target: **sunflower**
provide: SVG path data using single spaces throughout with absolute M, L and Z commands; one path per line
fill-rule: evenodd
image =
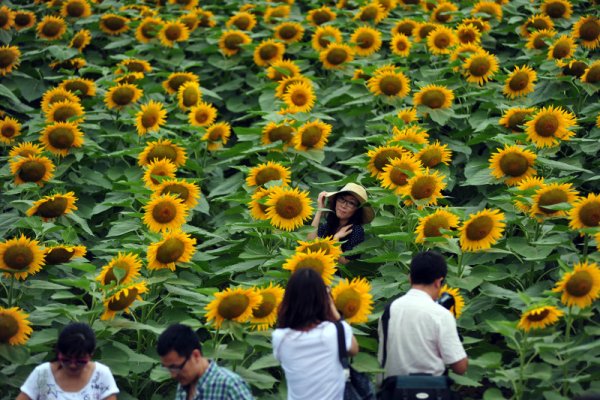
M 384 168 L 391 163 L 392 160 L 396 158 L 401 158 L 404 153 L 407 153 L 407 150 L 400 146 L 394 145 L 388 145 L 386 146 L 381 146 L 374 149 L 368 151 L 367 156 L 369 159 L 368 168 L 371 172 L 371 176 L 379 178 L 384 171 Z
M 274 62 L 282 60 L 283 56 L 285 52 L 285 45 L 272 39 L 268 39 L 263 41 L 258 45 L 256 47 L 253 54 L 253 58 L 256 65 L 263 67 L 268 66 Z
M 200 197 L 200 190 L 196 184 L 185 181 L 187 180 L 171 178 L 162 180 L 155 188 L 154 196 L 158 196 L 166 194 L 172 194 L 178 196 L 178 198 L 182 200 L 184 205 L 190 210 L 194 208 L 198 202 L 198 198 Z
M 566 35 L 562 35 L 548 48 L 548 60 L 560 60 L 567 59 L 572 57 L 577 47 L 574 41 L 574 39 Z
M 84 58 L 80 57 L 75 57 L 67 60 L 51 62 L 49 66 L 54 70 L 62 70 L 77 71 L 82 68 L 86 66 L 86 62 Z
M 18 10 L 13 12 L 14 19 L 13 28 L 18 31 L 29 28 L 35 25 L 36 21 L 36 15 L 31 11 L 22 10 Z
M 228 288 L 221 292 L 214 293 L 215 300 L 212 301 L 205 307 L 207 323 L 212 323 L 218 330 L 226 319 L 227 320 L 244 323 L 251 319 L 254 310 L 259 308 L 262 300 L 261 296 L 255 288 L 249 289 L 238 288 Z
M 390 49 L 392 53 L 403 57 L 407 57 L 409 56 L 412 44 L 406 35 L 402 34 L 394 34 L 390 42 Z
M 329 135 L 331 134 L 332 126 L 317 119 L 313 121 L 308 121 L 299 127 L 297 133 L 293 138 L 294 148 L 300 151 L 306 151 L 312 149 L 321 149 L 324 147 L 328 140 Z
M 596 228 L 600 226 L 600 195 L 589 193 L 587 197 L 583 197 L 576 200 L 572 208 L 569 212 L 570 221 L 569 226 L 573 229 Z
M 86 29 L 82 29 L 75 34 L 71 40 L 69 46 L 76 49 L 81 53 L 91 42 L 91 32 Z
M 153 159 L 145 168 L 143 179 L 145 185 L 150 189 L 155 190 L 162 181 L 156 178 L 158 177 L 167 178 L 175 178 L 175 175 L 177 168 L 170 160 L 166 159 Z
M 395 23 L 394 27 L 391 30 L 391 35 L 393 36 L 397 34 L 402 34 L 407 37 L 411 37 L 415 28 L 417 27 L 418 23 L 413 20 L 408 18 L 404 18 Z
M 143 220 L 151 232 L 163 232 L 169 230 L 178 230 L 185 222 L 188 213 L 188 209 L 183 203 L 177 194 L 166 194 L 153 197 L 144 208 L 145 210 Z
M 482 85 L 489 81 L 498 70 L 498 60 L 496 56 L 491 54 L 484 50 L 480 50 L 473 54 L 464 62 L 462 67 L 468 82 L 476 83 Z
M 19 307 L 6 308 L 0 307 L 0 333 L 0 344 L 7 344 L 12 346 L 23 345 L 27 342 L 32 332 L 31 323 L 28 319 L 28 314 L 24 313 Z
M 319 58 L 323 64 L 324 68 L 329 69 L 340 69 L 344 68 L 346 63 L 351 62 L 354 58 L 354 52 L 352 48 L 347 45 L 343 44 L 334 43 L 330 43 L 325 50 L 322 50 L 319 55 Z
M 379 31 L 375 29 L 371 28 L 367 26 L 359 27 L 352 33 L 350 39 L 350 43 L 354 44 L 354 52 L 360 56 L 369 56 L 379 50 L 382 44 L 381 35 Z
M 164 232 L 161 242 L 152 243 L 147 250 L 148 270 L 168 269 L 175 272 L 176 263 L 182 263 L 189 262 L 195 251 L 196 240 L 186 233 L 181 231 Z
M 554 324 L 565 314 L 560 310 L 553 306 L 541 306 L 529 310 L 523 313 L 517 326 L 518 328 L 527 332 L 533 329 L 535 330 L 544 328 Z
M 414 176 L 410 178 L 405 186 L 401 187 L 401 193 L 408 198 L 404 202 L 404 204 L 409 205 L 415 204 L 419 208 L 428 205 L 436 205 L 439 198 L 443 197 L 441 191 L 446 187 L 446 183 L 442 180 L 446 177 L 438 172 L 439 171 L 430 172 L 429 168 L 426 168 L 422 171 L 418 171 Z
M 189 10 L 193 9 L 198 6 L 199 0 L 170 0 L 168 1 L 170 4 L 174 4 L 179 6 L 183 9 L 185 10 Z
M 137 254 L 133 253 L 125 253 L 119 252 L 116 257 L 112 258 L 109 263 L 103 266 L 100 273 L 95 279 L 97 281 L 103 286 L 115 285 L 126 285 L 140 277 L 140 271 L 142 267 L 142 263 Z
M 0 121 L 0 143 L 11 144 L 15 139 L 15 138 L 21 134 L 21 124 L 15 119 L 10 117 L 6 117 Z
M 600 60 L 595 60 L 587 69 L 586 68 L 584 73 L 581 77 L 582 81 L 587 83 L 594 84 L 600 82 Z
M 533 203 L 529 214 L 533 217 L 541 216 L 546 217 L 562 217 L 566 216 L 568 212 L 564 210 L 559 210 L 548 208 L 548 207 L 557 205 L 563 203 L 570 205 L 574 203 L 577 199 L 578 192 L 573 188 L 571 183 L 562 184 L 558 183 L 552 183 L 544 185 L 536 191 L 532 198 Z
M 156 132 L 165 122 L 167 112 L 164 108 L 164 106 L 161 102 L 150 100 L 148 103 L 141 105 L 141 109 L 136 115 L 136 127 L 138 135 L 142 136 L 150 132 Z
M 144 74 L 140 72 L 127 72 L 119 76 L 114 79 L 114 82 L 118 84 L 136 84 L 136 82 L 143 79 L 144 78 Z
M 104 101 L 109 109 L 121 109 L 127 106 L 137 102 L 143 95 L 143 91 L 133 84 L 123 83 L 112 87 L 106 92 L 105 96 Z
M 537 78 L 537 73 L 529 66 L 526 65 L 521 67 L 516 67 L 509 75 L 506 80 L 503 91 L 504 94 L 512 99 L 529 94 L 534 91 L 534 83 Z
M 169 47 L 173 47 L 176 42 L 183 42 L 189 39 L 189 30 L 186 25 L 181 22 L 177 20 L 164 22 L 158 34 L 158 37 L 162 45 Z
M 280 123 L 270 122 L 263 128 L 262 133 L 262 144 L 266 145 L 280 141 L 286 146 L 292 145 L 293 138 L 296 133 L 296 129 L 291 125 L 289 121 L 284 121 Z
M 383 8 L 386 13 L 388 13 L 397 7 L 398 3 L 398 1 L 396 0 L 376 0 Z
M 66 24 L 63 18 L 59 17 L 51 16 L 45 16 L 38 24 L 36 29 L 38 36 L 44 39 L 51 41 L 60 39 L 64 34 L 67 28 Z
M 430 84 L 422 88 L 416 93 L 413 96 L 413 102 L 415 106 L 422 105 L 433 109 L 444 108 L 450 108 L 454 99 L 454 95 L 453 91 L 444 86 Z
M 0 270 L 5 271 L 5 276 L 8 276 L 8 273 L 14 274 L 15 278 L 22 280 L 26 279 L 29 275 L 33 275 L 40 271 L 44 263 L 44 249 L 38 246 L 38 241 L 27 238 L 24 234 L 18 238 L 14 238 L 0 243 Z
M 439 26 L 432 31 L 427 37 L 427 44 L 429 51 L 433 54 L 438 54 L 438 55 L 451 53 L 450 48 L 455 46 L 458 42 L 456 35 L 452 30 L 444 26 Z
M 553 30 L 547 30 L 546 29 L 542 30 L 536 31 L 532 33 L 527 42 L 525 47 L 528 49 L 537 50 L 542 50 L 547 48 L 549 39 L 553 38 L 557 33 Z
M 491 26 L 489 22 L 482 19 L 483 18 L 475 17 L 469 17 L 471 18 L 466 18 L 462 19 L 461 23 L 464 24 L 470 24 L 472 25 L 482 34 L 491 30 Z
M 244 31 L 251 31 L 255 27 L 257 22 L 255 17 L 252 13 L 241 11 L 230 17 L 226 23 L 226 27 L 230 29 L 233 25 L 238 29 Z
M 357 68 L 359 69 L 355 69 L 353 75 L 352 79 L 353 81 L 360 80 L 367 81 L 372 77 L 363 71 L 363 69 Z
M 373 77 L 368 80 L 367 85 L 370 91 L 377 96 L 381 95 L 390 98 L 402 98 L 407 96 L 410 91 L 410 82 L 404 73 L 396 71 L 396 67 L 393 65 L 386 65 L 377 69 L 374 73 Z
M 114 73 L 118 75 L 130 72 L 136 72 L 144 74 L 152 72 L 152 66 L 148 61 L 141 59 L 134 58 L 130 58 L 122 61 L 117 64 L 117 68 Z
M 86 0 L 67 0 L 62 3 L 61 10 L 61 16 L 67 18 L 65 17 L 78 18 L 85 18 L 90 17 L 92 13 L 91 8 L 89 4 Z
M 109 35 L 114 36 L 119 35 L 125 32 L 129 29 L 129 19 L 115 14 L 107 13 L 102 15 L 99 22 L 99 26 L 102 31 Z
M 388 189 L 393 190 L 395 194 L 402 194 L 402 188 L 407 185 L 410 178 L 416 174 L 422 172 L 423 167 L 422 164 L 413 154 L 407 152 L 400 155 L 400 157 L 393 158 L 383 169 L 378 178 L 381 182 L 381 186 Z
M 439 208 L 434 212 L 426 216 L 419 218 L 418 224 L 415 230 L 416 237 L 415 242 L 418 243 L 424 243 L 427 238 L 433 238 L 442 237 L 449 238 L 450 236 L 440 231 L 445 230 L 449 231 L 457 228 L 459 224 L 459 220 L 458 216 L 451 212 L 446 208 Z
M 208 28 L 213 27 L 216 25 L 216 21 L 214 19 L 214 14 L 210 11 L 199 8 L 194 12 L 196 12 L 199 22 L 198 26 L 201 27 L 206 27 Z
M 21 52 L 17 46 L 10 46 L 6 45 L 4 46 L 0 46 L 0 76 L 4 76 L 10 74 L 13 69 L 17 68 L 20 63 Z
M 418 120 L 416 108 L 412 107 L 410 108 L 404 108 L 402 109 L 396 114 L 397 118 L 401 119 L 405 124 L 409 124 Z
M 435 30 L 439 25 L 440 24 L 425 22 L 423 23 L 418 23 L 413 32 L 414 41 L 417 42 L 427 39 L 427 38 L 431 32 Z
M 145 280 L 140 282 L 132 282 L 123 287 L 121 287 L 115 291 L 112 295 L 105 297 L 104 304 L 105 310 L 101 317 L 101 320 L 113 320 L 117 313 L 122 311 L 129 313 L 129 309 L 135 300 L 142 300 L 141 294 L 148 292 Z
M 331 293 L 336 307 L 340 312 L 345 320 L 350 324 L 367 323 L 367 318 L 372 311 L 373 301 L 372 296 L 370 292 L 372 288 L 369 282 L 364 278 L 353 278 L 352 281 L 345 279 L 341 280 L 338 285 L 332 288 Z
M 192 126 L 209 126 L 214 123 L 217 116 L 217 110 L 212 104 L 204 102 L 199 102 L 197 105 L 192 107 L 188 115 L 189 117 L 189 121 Z
M 531 108 L 513 107 L 515 108 L 508 109 L 503 115 L 499 122 L 500 125 L 505 127 L 516 133 L 526 131 L 521 127 L 526 121 L 527 117 L 531 116 L 535 112 L 535 108 Z
M 544 0 L 540 8 L 542 13 L 548 16 L 553 19 L 557 19 L 561 18 L 567 20 L 571 17 L 572 11 L 572 7 L 571 3 L 567 0 Z
M 482 48 L 477 44 L 459 44 L 452 52 L 449 58 L 449 62 L 453 63 L 459 61 L 463 63 L 472 55 L 482 50 Z M 460 66 L 454 66 L 453 70 L 457 72 L 460 70 Z
M 456 38 L 460 44 L 471 44 L 471 43 L 475 44 L 480 42 L 481 38 L 481 33 L 473 24 L 469 24 L 461 23 L 456 29 Z
M 334 240 L 332 236 L 322 237 L 318 237 L 310 241 L 298 241 L 299 245 L 295 250 L 296 253 L 307 253 L 309 250 L 313 252 L 324 251 L 326 256 L 330 256 L 336 261 L 342 254 L 340 242 L 335 239 Z
M 45 261 L 46 265 L 59 265 L 68 262 L 73 259 L 78 258 L 83 258 L 87 252 L 86 246 L 78 245 L 74 246 L 68 245 L 57 245 L 55 246 L 46 246 L 44 251 L 45 255 Z
M 12 159 L 20 157 L 37 156 L 41 155 L 43 150 L 42 145 L 38 144 L 34 144 L 30 142 L 24 142 L 12 147 L 9 153 L 9 157 Z
M 585 61 L 574 59 L 572 60 L 567 60 L 567 62 L 563 62 L 562 60 L 558 60 L 557 64 L 562 70 L 563 75 L 569 76 L 573 76 L 579 78 L 584 74 L 588 66 Z
M 301 41 L 305 31 L 304 27 L 300 24 L 295 22 L 283 22 L 274 28 L 275 33 L 274 34 L 275 38 L 289 44 Z
M 306 18 L 309 23 L 314 26 L 319 26 L 332 21 L 336 20 L 336 14 L 330 8 L 326 6 L 319 7 L 321 8 L 309 10 Z
M 74 194 L 74 192 L 70 192 L 63 194 L 57 194 L 46 196 L 36 202 L 27 210 L 26 215 L 31 216 L 35 215 L 40 217 L 45 221 L 70 213 L 78 209 L 75 205 L 77 199 Z
M 274 286 L 271 282 L 268 287 L 257 289 L 257 293 L 261 296 L 262 300 L 257 308 L 252 311 L 252 316 L 250 321 L 254 328 L 259 331 L 265 330 L 273 326 L 276 321 L 278 308 L 284 296 L 284 289 L 278 285 Z
M 259 164 L 258 166 L 251 168 L 246 179 L 246 184 L 251 187 L 256 186 L 264 187 L 269 181 L 281 181 L 283 186 L 287 186 L 290 182 L 291 170 L 276 162 L 268 161 L 267 163 Z
M 433 22 L 444 24 L 449 22 L 453 19 L 453 15 L 458 11 L 458 7 L 454 4 L 448 1 L 443 0 L 438 3 L 432 11 L 430 18 Z
M 265 203 L 267 207 L 267 215 L 270 219 L 270 223 L 277 228 L 289 231 L 291 231 L 303 225 L 303 222 L 312 216 L 313 209 L 307 192 L 301 191 L 297 188 L 281 187 L 276 187 Z
M 471 14 L 474 16 L 480 15 L 480 18 L 485 21 L 489 21 L 494 18 L 498 21 L 502 20 L 503 13 L 502 8 L 499 4 L 491 1 L 480 1 L 474 5 Z
M 56 122 L 50 125 L 47 125 L 41 133 L 40 141 L 43 143 L 46 149 L 55 154 L 61 156 L 66 156 L 71 148 L 80 148 L 83 144 L 83 134 L 75 123 L 69 122 Z
M 255 192 L 251 197 L 251 200 L 248 205 L 251 217 L 256 220 L 268 220 L 267 210 L 266 201 L 273 192 L 276 186 L 272 186 L 268 188 L 258 187 Z
M 546 15 L 540 14 L 536 14 L 528 19 L 520 28 L 521 34 L 524 37 L 529 38 L 533 32 L 543 30 L 554 30 L 554 24 L 551 18 Z
M 600 269 L 596 263 L 584 261 L 584 262 L 575 264 L 573 270 L 564 274 L 552 292 L 562 293 L 561 300 L 567 307 L 576 306 L 580 308 L 585 308 L 591 305 L 600 296 Z
M 447 293 L 452 296 L 454 300 L 454 305 L 448 310 L 456 317 L 454 318 L 459 318 L 462 313 L 465 303 L 463 296 L 460 294 L 460 290 L 457 288 L 451 288 L 446 284 L 440 289 L 439 296 L 445 293 Z
M 186 82 L 194 82 L 199 84 L 199 76 L 191 72 L 176 72 L 170 74 L 168 78 L 162 83 L 163 88 L 165 89 L 168 94 L 174 94 L 178 93 L 179 88 Z
M 447 144 L 441 145 L 438 140 L 432 144 L 429 144 L 421 149 L 416 155 L 417 159 L 421 161 L 424 167 L 432 168 L 442 164 L 448 165 L 451 160 L 452 156 L 452 151 L 449 149 Z
M 178 21 L 182 23 L 188 30 L 190 34 L 195 31 L 198 27 L 200 23 L 200 20 L 197 13 L 193 11 L 186 14 L 182 15 L 178 18 Z
M 561 107 L 547 106 L 537 111 L 533 116 L 533 118 L 525 123 L 528 139 L 534 143 L 538 147 L 551 147 L 560 144 L 560 140 L 569 140 L 575 133 L 569 130 L 577 125 L 575 115 L 570 112 L 565 110 Z
M 184 149 L 167 139 L 160 139 L 157 141 L 149 142 L 142 153 L 138 156 L 138 165 L 143 166 L 147 165 L 152 161 L 158 159 L 167 159 L 179 167 L 185 164 L 187 158 Z
M 342 34 L 340 30 L 332 26 L 325 26 L 323 27 L 318 27 L 312 37 L 311 42 L 312 46 L 315 51 L 321 52 L 327 49 L 329 45 L 333 43 L 338 44 L 342 44 Z
M 307 250 L 306 252 L 300 253 L 296 253 L 291 257 L 287 259 L 283 266 L 283 269 L 291 271 L 293 273 L 297 270 L 303 268 L 310 268 L 317 272 L 322 278 L 325 284 L 329 286 L 336 271 L 335 262 L 333 257 L 325 254 L 325 251 L 321 250 L 315 251 Z
M 500 239 L 503 233 L 505 226 L 504 218 L 504 213 L 499 210 L 487 208 L 474 214 L 470 214 L 468 220 L 464 222 L 460 229 L 460 246 L 463 251 L 476 251 L 488 249 Z
M 377 2 L 371 2 L 361 7 L 357 14 L 355 15 L 354 19 L 364 22 L 378 24 L 387 16 L 387 13 L 383 7 Z
M 70 78 L 63 81 L 58 87 L 82 97 L 92 97 L 96 95 L 96 87 L 95 82 L 89 79 L 79 78 Z
M 231 127 L 229 123 L 225 122 L 220 122 L 211 125 L 207 127 L 205 134 L 200 138 L 204 141 L 208 142 L 207 149 L 211 151 L 216 150 L 222 147 L 227 144 L 231 135 Z
M 529 192 L 536 191 L 541 188 L 545 187 L 544 178 L 531 177 L 521 181 L 517 187 L 519 193 L 517 199 L 514 200 L 514 204 L 516 208 L 524 213 L 529 214 L 531 210 Z M 527 199 L 527 201 L 520 201 Z
M 267 7 L 263 15 L 263 19 L 266 23 L 270 23 L 275 22 L 279 20 L 286 19 L 289 15 L 291 10 L 290 6 L 286 5 L 280 5 L 282 6 L 271 7 Z
M 18 184 L 33 182 L 41 186 L 52 178 L 55 167 L 51 160 L 43 156 L 29 155 L 31 156 L 24 157 L 17 160 L 10 160 L 10 166 L 11 172 L 15 177 L 15 183 Z
M 532 151 L 525 150 L 518 146 L 514 145 L 510 146 L 506 145 L 504 149 L 498 151 L 489 158 L 491 173 L 495 178 L 504 180 L 505 183 L 512 186 L 517 185 L 522 181 L 536 174 L 536 170 L 532 167 L 537 157 Z
M 418 126 L 413 125 L 400 129 L 394 126 L 392 131 L 393 135 L 392 139 L 389 140 L 388 143 L 401 142 L 405 142 L 413 144 L 422 145 L 426 145 L 430 142 L 428 139 L 429 135 L 425 129 Z
M 136 29 L 135 36 L 137 40 L 141 43 L 149 43 L 153 39 L 157 37 L 162 25 L 164 22 L 161 18 L 153 17 L 145 17 L 141 22 Z
M 586 48 L 592 50 L 600 47 L 600 18 L 589 15 L 580 17 L 578 21 L 573 25 L 572 32 L 572 38 L 581 40 L 581 45 Z
M 272 80 L 279 82 L 285 78 L 290 77 L 301 75 L 300 69 L 294 61 L 287 60 L 281 59 L 283 60 L 276 61 L 271 64 L 267 70 L 267 77 Z
M 283 100 L 287 106 L 286 112 L 295 113 L 301 112 L 308 113 L 313 108 L 316 97 L 311 85 L 304 83 L 297 83 L 288 86 L 286 92 L 283 97 Z
M 201 102 L 202 94 L 200 87 L 198 83 L 193 81 L 188 81 L 183 84 L 179 87 L 177 95 L 179 108 L 185 111 L 196 106 Z
M 4 30 L 8 30 L 13 26 L 14 22 L 14 14 L 12 10 L 6 6 L 2 6 L 1 8 L 0 6 L 0 29 Z
M 241 46 L 246 45 L 252 42 L 251 38 L 244 32 L 239 30 L 223 30 L 220 38 L 218 44 L 219 48 L 223 53 L 224 55 L 229 57 L 234 55 L 238 53 L 242 48 Z

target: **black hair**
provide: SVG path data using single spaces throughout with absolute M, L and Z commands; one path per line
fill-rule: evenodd
M 64 355 L 68 357 L 75 357 L 77 358 L 93 354 L 96 346 L 95 334 L 89 325 L 82 323 L 74 322 L 63 328 L 59 335 L 56 346 L 56 352 Z
M 432 251 L 424 251 L 426 252 L 421 252 L 414 256 L 410 265 L 410 276 L 412 284 L 424 284 L 426 285 L 431 284 L 436 280 L 447 275 L 447 265 L 443 256 L 436 252 Z
M 174 324 L 170 326 L 159 336 L 157 344 L 157 352 L 160 356 L 164 356 L 174 350 L 179 356 L 186 357 L 190 356 L 194 349 L 198 349 L 201 353 L 201 345 L 197 335 L 189 326 L 182 324 Z
M 300 268 L 294 272 L 288 281 L 285 291 L 283 299 L 278 311 L 278 328 L 289 328 L 297 330 L 301 330 L 324 321 L 333 321 L 334 319 L 330 306 L 330 296 L 321 275 L 311 268 Z
M 327 230 L 324 236 L 333 236 L 337 231 L 339 227 L 340 221 L 336 214 L 335 210 L 336 206 L 337 199 L 342 196 L 350 194 L 353 195 L 353 192 L 340 192 L 334 196 L 329 202 L 329 207 L 332 211 L 327 213 L 326 221 L 327 223 Z M 349 221 L 349 225 L 362 225 L 362 211 L 360 208 L 360 201 L 359 203 L 359 207 L 356 208 L 354 214 L 350 217 Z

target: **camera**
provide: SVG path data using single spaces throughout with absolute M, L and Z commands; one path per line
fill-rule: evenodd
M 454 297 L 450 294 L 446 292 L 444 292 L 437 300 L 436 302 L 445 308 L 449 310 L 455 305 L 455 301 Z

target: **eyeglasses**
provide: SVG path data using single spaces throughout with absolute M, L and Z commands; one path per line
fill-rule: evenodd
M 359 204 L 353 201 L 345 199 L 346 198 L 338 198 L 336 201 L 340 204 L 346 206 L 350 208 L 356 208 L 360 205 Z
M 66 357 L 61 354 L 58 355 L 58 360 L 61 364 L 65 365 L 69 365 L 74 363 L 78 366 L 85 366 L 90 360 L 89 356 L 86 358 L 78 358 Z
M 190 353 L 180 365 L 162 366 L 164 368 L 170 372 L 175 374 L 180 373 L 185 366 L 185 365 L 189 360 L 191 355 Z

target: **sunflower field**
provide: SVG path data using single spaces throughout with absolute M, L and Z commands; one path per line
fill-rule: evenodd
M 353 327 L 361 349 L 353 366 L 374 376 L 381 370 L 377 361 L 377 320 L 388 302 L 408 289 L 407 272 L 411 257 L 418 251 L 435 248 L 449 260 L 446 291 L 456 296 L 453 311 L 471 363 L 466 376 L 452 375 L 461 398 L 561 400 L 600 388 L 600 162 L 600 7 L 597 0 L 297 0 L 225 1 L 199 0 L 2 0 L 0 7 L 0 399 L 13 399 L 33 367 L 52 358 L 59 329 L 74 320 L 90 323 L 98 336 L 96 359 L 110 366 L 125 400 L 172 398 L 176 384 L 160 366 L 155 347 L 157 337 L 170 323 L 183 322 L 199 330 L 205 355 L 243 376 L 258 399 L 285 399 L 284 374 L 272 354 L 270 336 L 287 279 L 297 267 L 313 267 L 331 285 L 335 303 Z M 330 238 L 307 239 L 319 191 L 336 191 L 350 181 L 365 186 L 377 217 L 365 227 L 366 240 L 349 253 L 358 259 L 339 266 L 340 243 Z

